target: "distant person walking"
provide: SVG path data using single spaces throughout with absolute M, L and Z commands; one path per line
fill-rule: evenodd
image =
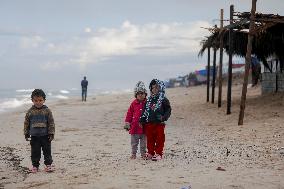
M 87 95 L 87 91 L 88 81 L 86 80 L 86 76 L 83 77 L 85 78 L 81 81 L 82 93 L 82 101 L 86 101 Z

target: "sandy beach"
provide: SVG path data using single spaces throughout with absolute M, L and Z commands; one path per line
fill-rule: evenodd
M 87 102 L 81 102 L 79 97 L 50 103 L 47 98 L 46 105 L 50 107 L 53 113 L 56 125 L 55 139 L 52 143 L 52 152 L 56 171 L 52 173 L 45 173 L 42 159 L 40 167 L 41 171 L 36 174 L 28 174 L 27 169 L 31 166 L 30 155 L 30 145 L 25 140 L 23 134 L 23 124 L 25 113 L 29 106 L 23 107 L 15 111 L 0 114 L 1 123 L 0 138 L 0 188 L 12 189 L 17 188 L 57 188 L 68 189 L 73 188 L 122 189 L 147 189 L 179 189 L 190 185 L 192 189 L 284 189 L 284 94 L 273 94 L 261 96 L 260 87 L 248 88 L 244 125 L 240 126 L 237 125 L 238 120 L 241 85 L 234 85 L 232 93 L 232 114 L 226 116 L 226 88 L 223 89 L 223 101 L 221 109 L 217 107 L 217 97 L 214 104 L 206 102 L 206 86 L 167 89 L 167 94 L 172 106 L 172 114 L 166 126 L 166 138 L 164 159 L 157 162 L 140 159 L 130 160 L 130 136 L 123 128 L 125 112 L 133 98 L 132 94 L 103 95 L 88 98 Z M 222 170 L 217 170 L 218 166 Z

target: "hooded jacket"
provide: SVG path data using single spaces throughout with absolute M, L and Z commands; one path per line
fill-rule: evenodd
M 163 123 L 166 121 L 167 121 L 171 114 L 171 108 L 169 100 L 165 97 L 165 87 L 163 82 L 159 80 L 155 79 L 151 81 L 151 83 L 153 82 L 159 85 L 159 93 L 156 95 L 150 94 L 152 95 L 148 97 L 144 110 L 140 119 L 140 123 L 144 124 L 147 123 Z M 152 89 L 151 86 L 153 84 L 150 84 L 149 88 Z
M 171 108 L 169 100 L 166 97 L 162 100 L 161 107 L 155 111 L 154 110 L 156 104 L 158 99 L 158 96 L 156 96 L 151 98 L 153 98 L 152 102 L 151 100 L 149 115 L 147 121 L 146 117 L 142 117 L 141 116 L 140 121 L 142 124 L 149 123 L 162 123 L 168 120 L 171 114 Z
M 55 133 L 55 126 L 53 117 L 52 113 L 48 107 L 44 105 L 40 108 L 38 108 L 33 105 L 28 111 L 26 114 L 24 124 L 24 133 L 25 135 L 38 136 L 44 136 Z
M 141 102 L 136 99 L 134 100 L 133 100 L 126 114 L 125 121 L 126 122 L 130 123 L 130 127 L 129 134 L 142 134 L 144 133 L 143 128 L 142 129 L 139 125 L 139 120 L 146 102 L 146 100 L 145 100 Z

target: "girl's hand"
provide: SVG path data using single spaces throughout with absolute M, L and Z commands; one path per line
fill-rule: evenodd
M 130 123 L 126 122 L 125 123 L 124 129 L 127 131 L 131 130 L 130 129 Z

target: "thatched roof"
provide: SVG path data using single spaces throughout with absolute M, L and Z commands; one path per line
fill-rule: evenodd
M 282 64 L 284 60 L 284 51 L 283 53 L 284 45 L 284 16 L 257 13 L 255 19 L 256 25 L 256 29 L 254 32 L 254 36 L 252 46 L 252 54 L 256 55 L 258 59 L 262 60 L 265 66 L 267 66 L 266 59 L 272 56 L 281 60 Z M 245 13 L 236 13 L 237 18 L 232 25 L 228 25 L 221 30 L 216 27 L 210 29 L 211 35 L 207 37 L 201 41 L 202 47 L 199 53 L 199 56 L 202 56 L 205 51 L 208 47 L 213 48 L 219 49 L 220 38 L 223 37 L 224 48 L 227 53 L 229 52 L 229 28 L 233 28 L 232 38 L 232 42 L 233 46 L 232 50 L 234 55 L 245 57 L 247 48 L 248 30 L 250 22 L 249 18 L 251 13 L 243 12 Z

